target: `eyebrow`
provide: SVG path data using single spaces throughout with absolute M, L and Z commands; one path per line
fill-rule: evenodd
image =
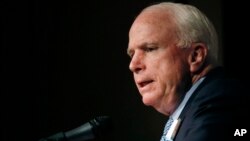
M 140 49 L 147 47 L 154 46 L 158 46 L 157 43 L 144 43 L 137 48 L 141 48 Z M 127 53 L 130 57 L 130 55 L 133 50 L 134 49 L 130 49 L 128 46 L 127 51 Z

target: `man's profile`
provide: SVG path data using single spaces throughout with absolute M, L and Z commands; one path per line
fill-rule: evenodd
M 211 21 L 200 10 L 195 7 L 190 5 L 168 2 L 163 2 L 144 8 L 134 21 L 129 31 L 129 40 L 127 52 L 131 59 L 129 67 L 133 74 L 136 85 L 142 97 L 143 103 L 148 106 L 152 106 L 156 110 L 169 118 L 160 140 L 163 141 L 171 140 L 178 141 L 226 141 L 232 138 L 236 128 L 240 128 L 244 127 L 247 112 L 246 105 L 248 96 L 242 84 L 236 80 L 227 78 L 222 67 L 218 62 L 218 39 L 216 31 Z

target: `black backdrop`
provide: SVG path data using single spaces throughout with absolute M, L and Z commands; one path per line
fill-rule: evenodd
M 36 1 L 1 1 L 1 11 L 1 53 L 1 68 L 2 72 L 1 77 L 1 141 L 15 141 L 19 140 L 36 141 L 41 137 L 45 137 L 60 131 L 66 131 L 74 128 L 84 123 L 97 116 L 106 115 L 111 116 L 114 122 L 115 129 L 110 136 L 98 140 L 119 141 L 136 141 L 140 140 L 147 141 L 159 140 L 166 118 L 151 108 L 144 106 L 133 82 L 132 76 L 128 69 L 129 59 L 126 54 L 128 38 L 128 30 L 135 16 L 143 7 L 154 2 L 149 0 L 123 1 L 57 1 L 50 2 L 34 0 Z M 249 77 L 248 60 L 248 37 L 242 36 L 242 32 L 247 32 L 249 28 L 245 20 L 239 18 L 238 14 L 244 14 L 244 9 L 232 11 L 233 7 L 229 7 L 227 3 L 223 2 L 221 6 L 223 17 L 222 22 L 224 63 L 227 70 L 230 75 L 247 80 Z M 242 6 L 239 3 L 234 6 Z

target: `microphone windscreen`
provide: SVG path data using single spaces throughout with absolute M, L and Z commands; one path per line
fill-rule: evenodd
M 103 136 L 112 131 L 113 129 L 113 123 L 112 119 L 108 116 L 101 116 L 97 117 L 90 121 L 88 122 L 93 126 L 92 130 L 94 134 L 96 137 Z

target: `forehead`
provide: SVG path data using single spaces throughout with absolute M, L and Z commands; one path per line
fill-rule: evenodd
M 171 14 L 169 12 L 157 9 L 150 9 L 142 12 L 138 16 L 135 20 L 131 28 L 131 31 L 134 28 L 138 28 L 138 23 L 140 27 L 141 24 L 153 25 L 158 28 L 162 29 L 167 27 L 174 23 L 173 22 L 173 20 L 171 20 Z
M 156 10 L 149 10 L 141 13 L 136 19 L 132 25 L 129 34 L 129 47 L 132 46 L 138 46 L 135 44 L 145 44 L 145 42 L 153 43 L 161 41 L 166 41 L 173 40 L 173 39 L 175 32 L 175 26 L 171 20 L 170 15 L 167 13 L 163 13 L 162 11 Z

